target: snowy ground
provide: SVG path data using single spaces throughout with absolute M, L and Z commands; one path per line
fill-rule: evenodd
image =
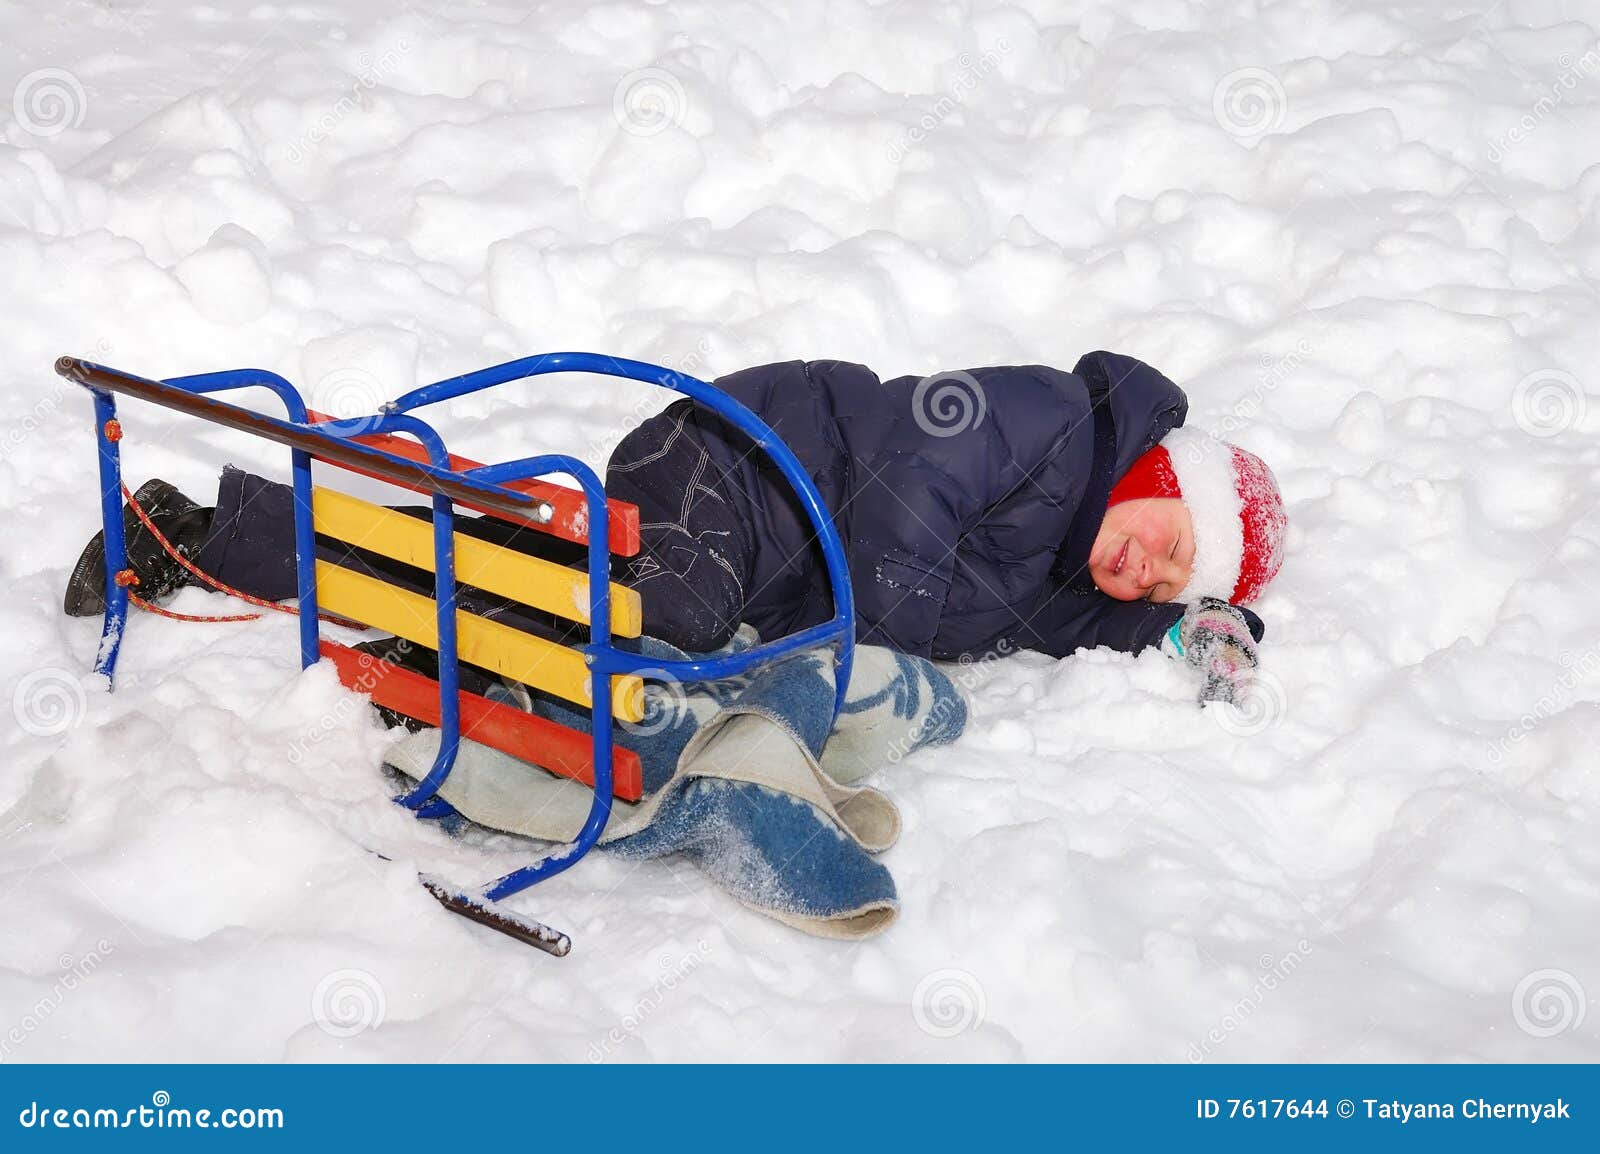
M 5 519 L 0 788 L 0 1059 L 335 1059 L 1592 1059 L 1600 1058 L 1600 895 L 1600 441 L 1600 17 L 1579 3 L 1506 0 L 1485 14 L 1431 2 L 1004 4 L 558 3 L 456 10 L 372 3 L 189 7 L 71 2 L 0 6 L 0 230 L 0 503 Z M 889 861 L 905 900 L 901 924 L 860 946 L 812 940 L 741 909 L 687 865 L 594 859 L 517 902 L 574 933 L 575 954 L 556 962 L 449 917 L 412 882 L 418 865 L 476 881 L 522 860 L 518 847 L 456 844 L 390 806 L 375 767 L 385 738 L 325 669 L 298 674 L 290 618 L 231 627 L 133 620 L 115 696 L 85 685 L 98 625 L 59 614 L 65 570 L 97 523 L 87 399 L 51 374 L 53 357 L 75 352 L 152 377 L 251 364 L 287 374 L 333 410 L 354 414 L 423 381 L 528 352 L 593 347 L 713 375 L 767 359 L 842 356 L 892 374 L 989 363 L 1071 362 L 1101 346 L 1142 356 L 1190 390 L 1192 424 L 1227 433 L 1273 462 L 1291 503 L 1290 560 L 1267 599 L 1262 693 L 1247 716 L 1200 712 L 1182 672 L 1159 655 L 1020 656 L 965 672 L 976 706 L 968 736 L 879 775 L 907 818 Z M 484 458 L 563 448 L 594 462 L 659 398 L 600 380 L 569 379 L 455 405 L 441 422 L 453 445 Z M 129 480 L 161 475 L 204 498 L 225 460 L 283 472 L 282 453 L 129 404 Z M 178 608 L 219 610 L 192 590 Z

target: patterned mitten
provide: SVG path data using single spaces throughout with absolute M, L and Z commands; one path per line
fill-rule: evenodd
M 1242 611 L 1217 597 L 1203 597 L 1188 604 L 1183 615 L 1168 633 L 1167 640 L 1175 654 L 1203 675 L 1204 683 L 1199 696 L 1200 702 L 1219 701 L 1237 704 L 1249 684 L 1257 663 L 1256 643 Z

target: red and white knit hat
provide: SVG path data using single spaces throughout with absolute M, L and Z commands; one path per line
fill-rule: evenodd
M 1243 606 L 1253 601 L 1281 568 L 1286 517 L 1281 495 L 1272 472 L 1260 458 L 1239 447 L 1189 430 L 1177 429 L 1135 461 L 1112 490 L 1107 507 L 1131 500 L 1161 497 L 1181 498 L 1191 513 L 1196 549 L 1191 578 L 1180 595 L 1186 600 L 1209 594 Z

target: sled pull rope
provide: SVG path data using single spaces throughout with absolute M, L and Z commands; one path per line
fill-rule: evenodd
M 132 568 L 120 570 L 114 577 L 117 585 L 127 588 L 129 601 L 142 610 L 172 620 L 192 622 L 239 622 L 257 620 L 262 615 L 254 613 L 233 615 L 197 615 L 185 614 L 163 608 L 145 599 L 132 590 L 141 583 L 138 575 Z
M 298 608 L 255 597 L 229 585 L 206 573 L 188 559 L 157 527 L 124 482 L 121 486 L 124 499 L 140 523 L 153 537 L 167 555 L 193 576 L 213 589 L 265 609 L 298 616 Z M 173 620 L 203 623 L 241 622 L 261 619 L 260 613 L 228 615 L 196 615 L 180 613 L 160 607 L 133 592 L 133 588 L 140 584 L 140 579 L 132 567 L 117 572 L 115 579 L 117 584 L 129 588 L 129 600 L 143 610 Z M 357 629 L 365 627 L 333 615 L 318 614 L 323 620 Z M 120 439 L 121 434 L 119 425 L 114 439 Z

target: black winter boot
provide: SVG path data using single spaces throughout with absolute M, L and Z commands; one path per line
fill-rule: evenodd
M 133 497 L 153 523 L 184 557 L 194 557 L 209 531 L 213 510 L 201 507 L 163 480 L 150 479 L 136 491 Z M 140 522 L 131 507 L 124 506 L 123 518 L 128 564 L 140 578 L 135 588 L 140 597 L 153 602 L 186 584 L 189 575 Z M 105 610 L 105 545 L 102 532 L 97 532 L 85 547 L 71 573 L 64 598 L 64 611 L 71 616 L 95 616 Z

